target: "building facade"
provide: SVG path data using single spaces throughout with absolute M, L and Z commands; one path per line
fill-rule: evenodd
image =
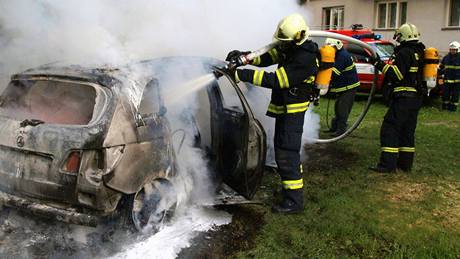
M 308 21 L 312 29 L 346 28 L 350 28 L 352 24 L 360 24 L 382 35 L 384 39 L 391 40 L 395 29 L 405 22 L 409 22 L 415 24 L 418 28 L 421 34 L 421 39 L 427 47 L 435 47 L 443 54 L 447 53 L 449 43 L 455 40 L 460 42 L 460 0 L 306 0 L 304 6 L 307 10 L 309 14 Z

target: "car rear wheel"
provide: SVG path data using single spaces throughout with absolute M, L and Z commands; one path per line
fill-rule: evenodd
M 177 196 L 173 186 L 167 179 L 157 179 L 152 182 L 147 184 L 138 192 L 133 197 L 131 211 L 131 219 L 134 226 L 137 230 L 143 233 L 153 233 L 158 232 L 161 227 L 166 221 L 172 217 L 177 203 Z

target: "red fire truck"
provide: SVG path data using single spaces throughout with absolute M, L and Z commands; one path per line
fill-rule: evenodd
M 390 41 L 382 40 L 382 36 L 373 32 L 359 24 L 351 25 L 351 29 L 335 30 L 327 30 L 327 31 L 352 37 L 360 40 L 370 45 L 377 53 L 383 61 L 388 62 L 394 51 L 394 46 Z M 370 55 L 367 50 L 355 44 L 344 42 L 344 46 L 354 58 L 359 78 L 361 85 L 358 92 L 369 92 L 371 88 L 374 74 L 374 68 L 370 61 Z M 379 72 L 378 82 L 376 91 L 380 92 L 383 80 L 383 75 Z

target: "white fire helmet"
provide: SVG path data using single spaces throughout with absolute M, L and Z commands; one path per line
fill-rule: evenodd
M 460 52 L 460 43 L 456 41 L 454 41 L 450 43 L 449 46 L 449 50 L 457 50 L 455 51 Z
M 342 49 L 343 45 L 342 41 L 338 39 L 332 38 L 327 38 L 325 42 L 326 45 L 330 45 L 336 47 L 337 51 L 338 50 Z

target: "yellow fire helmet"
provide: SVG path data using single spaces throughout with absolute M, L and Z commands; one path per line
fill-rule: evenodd
M 338 50 L 342 49 L 343 45 L 342 41 L 338 39 L 332 38 L 327 38 L 325 42 L 326 45 L 329 45 L 334 47 Z
M 397 29 L 396 30 L 393 39 L 400 43 L 406 41 L 412 41 L 419 40 L 420 34 L 416 26 L 410 23 L 406 23 L 402 25 Z
M 297 45 L 301 45 L 308 39 L 309 35 L 309 29 L 304 19 L 301 15 L 296 13 L 297 14 L 292 14 L 284 18 L 280 21 L 276 30 L 274 34 L 274 40 L 283 41 L 294 41 Z

